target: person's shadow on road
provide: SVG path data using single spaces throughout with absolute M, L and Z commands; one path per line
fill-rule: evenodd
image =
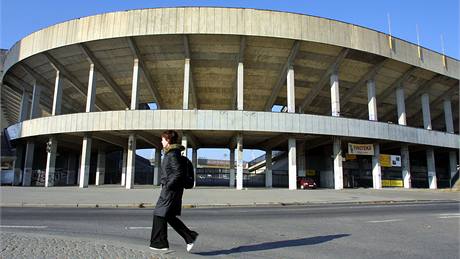
M 291 247 L 300 246 L 314 245 L 330 241 L 336 239 L 344 237 L 350 236 L 350 234 L 338 234 L 336 235 L 319 236 L 306 238 L 287 240 L 280 241 L 268 242 L 257 244 L 240 246 L 225 250 L 219 250 L 204 252 L 198 252 L 194 254 L 205 256 L 227 255 L 229 254 L 249 252 L 274 249 Z

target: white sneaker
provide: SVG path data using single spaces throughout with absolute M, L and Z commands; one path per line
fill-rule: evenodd
M 186 248 L 187 252 L 190 252 L 192 249 L 197 239 L 198 235 L 198 233 L 194 232 L 195 236 L 195 238 L 193 242 L 186 245 Z
M 160 248 L 150 247 L 152 246 L 148 247 L 152 250 L 157 251 L 168 251 L 168 248 Z

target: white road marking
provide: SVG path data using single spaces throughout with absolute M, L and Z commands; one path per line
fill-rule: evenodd
M 445 214 L 437 214 L 440 216 L 460 216 L 460 213 L 447 213 Z
M 449 216 L 445 216 L 437 217 L 440 219 L 445 219 L 456 218 L 460 218 L 460 215 L 453 215 Z
M 49 226 L 14 226 L 0 225 L 0 228 L 21 228 L 28 229 L 26 228 L 35 229 L 44 229 L 48 227 Z
M 368 221 L 368 223 L 379 223 L 394 222 L 403 221 L 403 219 L 391 219 L 387 220 L 373 221 Z

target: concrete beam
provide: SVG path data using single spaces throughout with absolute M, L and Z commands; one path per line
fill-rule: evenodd
M 185 59 L 189 59 L 190 61 L 189 81 L 189 85 L 192 102 L 195 108 L 198 109 L 198 99 L 197 99 L 195 87 L 193 77 L 191 62 L 191 55 L 190 51 L 189 40 L 187 35 L 183 35 L 184 53 Z
M 246 46 L 246 38 L 245 36 L 241 36 L 240 41 L 240 47 L 239 52 L 236 58 L 236 66 L 237 68 L 233 82 L 234 89 L 232 99 L 232 105 L 233 109 L 237 109 L 238 99 L 238 80 L 240 72 L 240 64 L 240 62 L 242 67 L 241 70 L 245 69 L 244 68 L 244 54 Z M 244 72 L 242 72 L 244 76 Z
M 278 79 L 274 86 L 272 88 L 272 93 L 265 105 L 265 111 L 269 111 L 270 112 L 283 85 L 286 80 L 286 76 L 288 72 L 288 70 L 294 63 L 294 61 L 300 47 L 300 41 L 295 41 L 292 47 L 289 55 L 286 62 L 283 66 L 278 77 Z
M 335 60 L 328 68 L 321 78 L 312 88 L 308 93 L 301 103 L 300 108 L 303 109 L 307 106 L 311 104 L 312 102 L 323 88 L 326 83 L 329 82 L 330 78 L 330 74 L 337 70 L 340 65 L 343 61 L 348 53 L 349 49 L 345 48 L 343 48 Z
M 85 55 L 87 59 L 90 64 L 94 64 L 97 71 L 101 74 L 103 79 L 107 84 L 110 88 L 111 87 L 114 93 L 121 102 L 125 104 L 128 109 L 130 106 L 130 102 L 129 98 L 125 95 L 121 89 L 115 82 L 107 71 L 101 64 L 94 55 L 85 44 L 81 43 L 78 45 L 80 46 L 82 51 Z
M 155 148 L 158 149 L 162 149 L 161 140 L 161 138 L 153 135 L 149 133 L 141 132 L 136 132 L 136 136 L 140 139 L 151 145 Z

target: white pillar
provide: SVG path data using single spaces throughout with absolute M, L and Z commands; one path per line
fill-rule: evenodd
M 377 103 L 376 98 L 375 81 L 372 79 L 367 81 L 368 101 L 368 106 L 369 120 L 372 121 L 377 121 Z
M 23 144 L 20 144 L 16 145 L 16 158 L 13 165 L 14 170 L 13 181 L 13 185 L 15 186 L 20 185 L 22 178 L 22 172 L 23 172 L 22 168 L 23 158 L 24 146 Z
M 401 148 L 401 160 L 402 172 L 402 176 L 403 180 L 404 188 L 411 188 L 411 179 L 410 162 L 410 158 L 408 145 L 402 145 Z
M 289 190 L 296 190 L 297 188 L 297 171 L 296 150 L 296 139 L 294 138 L 289 138 L 288 141 L 288 174 L 289 186 Z
M 57 139 L 54 137 L 50 137 L 48 142 L 46 144 L 47 160 L 46 164 L 45 179 L 45 187 L 50 187 L 55 185 L 54 181 L 55 179 L 55 167 L 57 148 Z
M 97 165 L 96 178 L 95 184 L 96 186 L 103 185 L 105 181 L 105 170 L 106 158 L 106 154 L 104 150 L 100 149 L 98 151 Z
M 126 179 L 127 165 L 128 149 L 126 148 L 123 149 L 122 166 L 121 182 L 121 186 L 125 186 L 126 184 Z
M 94 64 L 90 64 L 89 78 L 88 81 L 87 99 L 86 106 L 86 112 L 90 112 L 94 111 L 95 102 L 96 92 L 96 72 L 94 68 Z
M 287 75 L 287 101 L 288 113 L 295 113 L 295 91 L 294 74 L 294 70 L 292 66 L 290 66 Z
M 334 163 L 333 161 L 334 167 L 334 188 L 338 190 L 339 189 L 343 189 L 343 175 L 342 158 L 341 143 L 341 139 L 338 137 L 333 137 L 333 153 Z
M 35 146 L 33 141 L 27 141 L 25 158 L 23 176 L 23 181 L 22 185 L 25 186 L 31 186 L 31 181 L 33 165 L 34 153 L 34 148 Z
M 431 120 L 430 110 L 429 97 L 428 93 L 424 93 L 421 98 L 422 106 L 423 117 L 424 127 L 425 129 L 430 130 L 432 129 Z
M 398 115 L 398 124 L 401 125 L 407 125 L 406 119 L 405 102 L 404 90 L 403 86 L 398 86 L 396 90 L 397 111 Z
M 52 115 L 57 115 L 61 114 L 62 94 L 62 80 L 59 71 L 56 71 L 55 85 L 53 98 Z
M 443 103 L 444 111 L 445 122 L 446 128 L 446 132 L 450 133 L 454 133 L 453 119 L 452 115 L 451 100 L 449 99 L 445 99 Z
M 238 65 L 237 84 L 237 109 L 239 110 L 243 110 L 244 108 L 244 66 L 242 62 L 239 62 Z
M 41 86 L 37 84 L 36 80 L 34 83 L 32 101 L 30 113 L 30 119 L 33 119 L 38 117 L 40 112 L 40 107 L 39 107 L 41 91 Z
M 243 188 L 243 137 L 241 133 L 240 132 L 237 136 L 237 161 L 236 180 L 236 189 L 238 190 L 242 190 Z
M 161 149 L 157 148 L 156 147 L 155 154 L 155 161 L 154 174 L 154 178 L 153 185 L 158 186 L 160 183 L 161 165 Z
M 184 147 L 185 149 L 180 153 L 184 156 L 187 157 L 188 153 L 188 145 L 187 134 L 185 133 L 182 134 L 182 139 L 181 143 Z
M 338 75 L 337 71 L 335 71 L 331 74 L 330 78 L 330 82 L 331 102 L 331 106 L 332 116 L 340 116 L 340 103 L 339 86 L 339 82 Z
M 380 189 L 382 188 L 381 171 L 381 167 L 379 159 L 380 155 L 380 148 L 379 144 L 374 144 L 374 154 L 372 158 L 372 166 L 373 184 L 373 188 L 376 189 Z
M 273 186 L 272 181 L 273 180 L 272 177 L 272 150 L 268 149 L 269 150 L 266 150 L 265 158 L 266 162 L 265 179 L 265 185 L 267 188 L 271 188 Z
M 229 178 L 229 187 L 235 187 L 235 149 L 230 149 L 230 161 Z
M 127 162 L 126 179 L 126 189 L 132 189 L 134 188 L 135 170 L 136 150 L 136 138 L 135 134 L 131 134 L 129 135 L 128 146 Z
M 30 107 L 29 103 L 30 95 L 28 92 L 24 91 L 23 90 L 23 95 L 22 95 L 20 111 L 19 116 L 20 114 L 18 122 L 21 122 L 29 118 L 30 118 L 29 111 L 30 113 Z
M 134 59 L 133 71 L 132 82 L 131 103 L 130 108 L 132 110 L 136 110 L 138 109 L 139 83 L 139 61 L 136 57 L 136 59 Z
M 449 182 L 451 182 L 452 178 L 453 178 L 457 171 L 457 156 L 455 151 L 450 151 L 449 154 L 449 172 L 450 170 L 449 178 Z M 451 185 L 450 187 L 452 187 Z
M 427 152 L 426 150 L 427 164 L 428 180 L 430 190 L 431 189 L 437 189 L 437 179 L 435 165 L 434 151 L 433 148 L 428 148 Z
M 186 58 L 188 59 L 185 59 L 184 72 L 184 78 L 183 97 L 183 109 L 185 110 L 189 109 L 189 103 L 190 85 L 190 59 Z
M 196 186 L 196 179 L 197 165 L 197 161 L 198 163 L 197 158 L 198 158 L 197 153 L 197 148 L 193 148 L 192 151 L 192 162 L 194 170 L 194 186 Z
M 88 187 L 89 177 L 90 167 L 91 151 L 92 139 L 89 135 L 85 135 L 83 139 L 81 158 L 80 165 L 80 170 L 79 187 L 82 188 L 86 188 Z

